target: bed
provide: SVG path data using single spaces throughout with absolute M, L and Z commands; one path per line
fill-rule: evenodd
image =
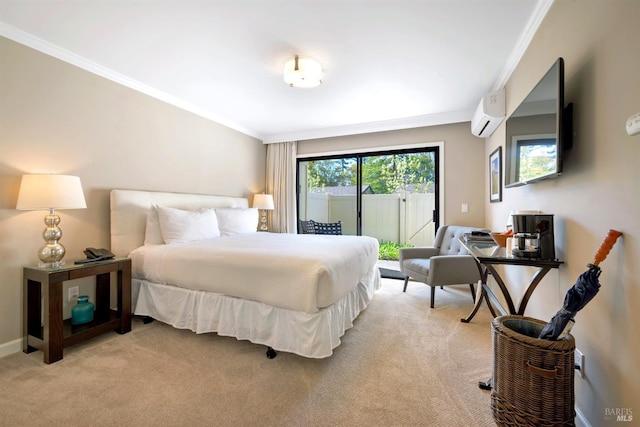
M 247 199 L 235 197 L 127 190 L 112 190 L 110 196 L 111 250 L 117 255 L 132 258 L 132 306 L 135 315 L 146 316 L 182 329 L 188 329 L 198 334 L 211 332 L 267 346 L 269 357 L 275 357 L 275 350 L 294 353 L 307 358 L 323 358 L 331 356 L 347 329 L 351 328 L 355 319 L 367 306 L 381 285 L 380 273 L 377 267 L 378 241 L 372 237 L 296 234 L 257 232 L 258 210 L 249 208 Z M 211 221 L 216 222 L 217 232 L 211 235 Z

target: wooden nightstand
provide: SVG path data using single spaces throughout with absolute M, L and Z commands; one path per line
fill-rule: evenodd
M 23 352 L 28 353 L 41 349 L 44 353 L 44 362 L 48 364 L 63 359 L 63 348 L 112 330 L 124 335 L 131 330 L 131 259 L 122 258 L 93 263 L 77 265 L 71 264 L 63 268 L 55 270 L 25 267 L 23 271 L 24 315 L 24 331 L 25 335 Z M 63 281 L 95 276 L 96 285 L 95 312 L 93 322 L 81 325 L 71 325 L 71 319 L 63 320 Z M 117 274 L 117 310 L 110 310 L 110 286 L 112 273 Z

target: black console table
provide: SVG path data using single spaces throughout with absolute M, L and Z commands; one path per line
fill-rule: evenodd
M 483 241 L 467 241 L 460 239 L 461 243 L 474 258 L 477 264 L 481 277 L 481 287 L 476 293 L 476 299 L 474 307 L 469 315 L 460 321 L 467 323 L 471 321 L 481 306 L 483 299 L 485 299 L 493 317 L 497 317 L 494 307 L 498 309 L 500 315 L 523 315 L 529 300 L 535 289 L 546 274 L 553 268 L 558 268 L 563 262 L 556 260 L 545 260 L 534 258 L 525 258 L 515 257 L 504 248 L 493 242 Z M 517 310 L 514 304 L 511 295 L 502 278 L 496 270 L 494 266 L 499 264 L 508 265 L 524 266 L 537 268 L 528 285 Z M 498 285 L 507 305 L 506 310 L 486 283 L 489 273 L 493 276 Z M 486 381 L 479 381 L 480 389 L 490 390 L 492 386 L 492 379 Z
M 474 307 L 470 314 L 460 321 L 467 323 L 471 321 L 485 299 L 493 316 L 497 317 L 494 307 L 498 309 L 500 315 L 523 315 L 529 300 L 535 289 L 546 274 L 553 268 L 558 268 L 563 262 L 556 260 L 545 260 L 534 258 L 525 258 L 515 257 L 504 248 L 492 242 L 483 241 L 479 242 L 460 239 L 461 243 L 474 258 L 478 266 L 481 277 L 481 288 L 476 294 L 476 299 Z M 500 264 L 507 265 L 525 266 L 537 268 L 528 285 L 517 310 L 510 293 L 499 273 L 495 270 L 495 266 Z M 505 300 L 507 306 L 505 309 L 487 284 L 487 278 L 489 273 L 493 276 Z

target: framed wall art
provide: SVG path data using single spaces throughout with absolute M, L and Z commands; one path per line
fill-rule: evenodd
M 489 169 L 490 177 L 489 175 L 490 189 L 490 202 L 493 203 L 502 201 L 502 148 L 501 146 L 492 152 L 489 158 Z

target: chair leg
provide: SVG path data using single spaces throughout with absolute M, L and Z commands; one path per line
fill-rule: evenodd
M 406 276 L 404 281 L 404 285 L 403 292 L 406 292 L 407 287 L 409 278 L 409 276 Z
M 473 283 L 472 283 L 470 284 L 469 284 L 471 292 L 472 298 L 475 302 L 476 297 L 475 294 L 475 288 Z
M 434 308 L 435 292 L 436 288 L 435 286 L 431 286 L 431 297 L 430 308 Z

